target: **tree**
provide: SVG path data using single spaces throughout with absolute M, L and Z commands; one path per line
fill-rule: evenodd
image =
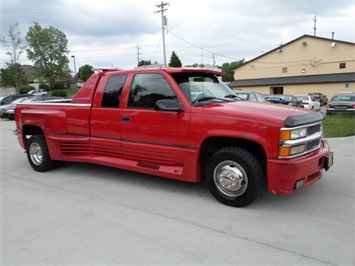
M 141 60 L 138 62 L 138 66 L 141 66 L 152 65 L 151 60 Z
M 169 67 L 181 67 L 182 65 L 182 64 L 179 58 L 175 52 L 173 50 L 169 64 Z
M 242 60 L 236 61 L 229 63 L 223 63 L 222 67 L 222 71 L 226 73 L 226 75 L 222 77 L 222 80 L 225 82 L 229 82 L 234 81 L 234 70 L 238 67 L 244 63 L 244 59 Z
M 202 64 L 195 63 L 192 65 L 185 65 L 185 67 L 190 67 L 199 68 L 197 67 L 202 68 L 206 65 Z
M 11 64 L 7 63 L 7 68 L 3 68 L 0 70 L 1 74 L 1 78 L 2 82 L 5 86 L 9 86 L 17 88 L 16 89 L 17 93 L 19 93 L 19 89 L 22 85 L 27 83 L 27 78 L 25 73 L 21 65 L 16 63 L 17 64 Z
M 4 48 L 6 54 L 10 56 L 11 61 L 7 64 L 7 68 L 5 76 L 10 77 L 11 82 L 9 81 L 16 89 L 17 93 L 19 93 L 19 88 L 22 84 L 26 83 L 26 80 L 23 80 L 23 69 L 21 69 L 21 65 L 19 63 L 20 55 L 25 51 L 26 47 L 25 40 L 21 37 L 21 33 L 19 29 L 19 22 L 11 26 L 7 26 L 5 29 L 5 36 L 0 39 L 1 44 Z M 3 74 L 3 71 L 0 72 Z
M 55 82 L 66 77 L 70 76 L 68 53 L 67 45 L 68 43 L 66 36 L 63 32 L 51 26 L 48 28 L 43 28 L 35 21 L 34 26 L 30 27 L 26 37 L 28 43 L 27 54 L 29 60 L 33 61 L 37 73 L 39 77 L 47 81 L 52 89 Z
M 87 65 L 85 65 L 80 67 L 78 72 L 77 75 L 78 79 L 79 79 L 85 82 L 93 73 L 92 68 L 94 67 L 90 65 L 85 64 Z

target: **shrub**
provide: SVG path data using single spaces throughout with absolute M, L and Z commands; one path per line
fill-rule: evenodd
M 41 83 L 39 85 L 39 89 L 42 89 L 48 91 L 50 90 L 50 88 L 47 84 Z
M 57 90 L 52 92 L 52 96 L 66 97 L 67 95 L 68 94 L 64 91 L 60 90 Z
M 61 90 L 65 89 L 64 83 L 60 82 L 58 82 L 53 85 L 53 90 Z
M 29 92 L 30 91 L 36 89 L 32 86 L 28 85 L 22 85 L 19 89 L 20 94 L 25 94 Z

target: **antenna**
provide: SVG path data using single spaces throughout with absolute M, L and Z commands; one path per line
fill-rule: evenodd
M 314 25 L 313 29 L 314 31 L 314 36 L 316 36 L 316 32 L 317 26 L 316 28 L 317 20 L 317 15 L 315 15 L 314 19 L 313 17 Z

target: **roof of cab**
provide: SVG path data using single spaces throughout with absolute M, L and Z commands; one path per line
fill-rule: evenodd
M 209 73 L 221 76 L 225 75 L 225 72 L 223 72 L 219 69 L 215 68 L 203 68 L 183 67 L 177 67 L 179 68 L 173 67 L 166 67 L 168 68 L 160 67 L 145 67 L 143 68 L 137 68 L 129 70 L 116 69 L 100 68 L 92 68 L 92 71 L 96 73 L 97 74 L 104 72 L 110 72 L 114 71 L 125 72 L 123 71 L 132 72 L 149 72 L 153 70 L 161 70 L 171 74 L 178 73 L 187 73 L 185 72 L 192 73 L 201 73 L 201 72 L 205 73 Z

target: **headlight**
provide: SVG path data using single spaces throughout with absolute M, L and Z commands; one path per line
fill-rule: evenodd
M 305 152 L 306 148 L 306 145 L 304 144 L 300 145 L 291 147 L 279 147 L 279 156 L 284 157 L 292 156 L 298 154 Z
M 297 139 L 302 138 L 307 136 L 307 128 L 298 128 L 300 129 L 286 130 L 281 130 L 280 133 L 280 140 L 284 141 L 289 140 Z

